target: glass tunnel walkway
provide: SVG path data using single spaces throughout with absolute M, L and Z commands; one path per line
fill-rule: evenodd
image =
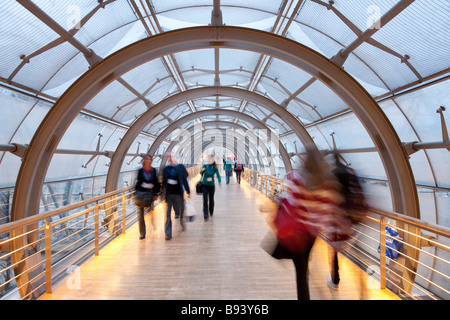
M 229 184 L 216 185 L 214 216 L 208 221 L 203 221 L 202 196 L 195 194 L 195 185 L 200 176 L 198 166 L 188 169 L 192 194 L 190 199 L 198 212 L 194 221 L 186 222 L 186 229 L 182 230 L 179 220 L 172 218 L 173 231 L 171 240 L 164 240 L 165 203 L 157 203 L 153 213 L 146 213 L 147 237 L 140 241 L 137 220 L 137 208 L 133 203 L 134 187 L 115 191 L 0 226 L 2 261 L 7 262 L 13 254 L 25 253 L 0 271 L 4 277 L 1 289 L 1 300 L 33 299 L 46 300 L 242 300 L 297 300 L 296 275 L 292 260 L 276 260 L 268 253 L 271 243 L 269 220 L 274 194 L 283 190 L 283 180 L 278 178 L 249 169 L 245 170 L 241 184 L 237 183 L 234 174 Z M 340 283 L 337 290 L 330 288 L 327 283 L 330 276 L 329 258 L 330 248 L 327 243 L 318 237 L 311 252 L 309 266 L 309 287 L 311 300 L 448 300 L 448 262 L 443 255 L 432 254 L 437 250 L 450 251 L 446 244 L 450 235 L 448 228 L 429 224 L 399 214 L 371 209 L 370 217 L 356 226 L 357 238 L 343 253 L 339 253 Z M 411 233 L 412 228 L 419 228 L 422 243 L 418 260 L 412 259 L 406 251 L 412 245 L 403 240 L 397 261 L 384 254 L 389 237 L 385 229 L 386 225 L 395 226 L 402 234 Z M 22 248 L 16 245 L 26 237 L 28 242 Z M 415 270 L 411 266 L 411 260 L 419 265 Z
M 182 300 L 187 299 L 226 300 L 297 299 L 294 265 L 291 260 L 276 260 L 263 250 L 261 245 L 269 229 L 264 214 L 260 212 L 259 207 L 266 199 L 261 193 L 253 188 L 243 179 L 240 186 L 233 177 L 229 185 L 216 186 L 214 216 L 205 223 L 202 212 L 202 196 L 193 193 L 191 199 L 197 210 L 196 219 L 192 222 L 187 222 L 185 231 L 182 230 L 178 220 L 173 219 L 173 238 L 167 242 L 164 236 L 164 220 L 165 212 L 164 203 L 156 206 L 153 216 L 153 227 L 150 213 L 146 214 L 147 237 L 143 240 L 139 240 L 139 231 L 136 223 L 102 249 L 99 254 L 88 259 L 75 271 L 64 279 L 53 285 L 53 293 L 41 295 L 40 299 L 167 299 Z M 378 285 L 362 270 L 346 258 L 341 258 L 340 263 L 341 285 L 336 291 L 327 287 L 328 272 L 328 246 L 323 240 L 317 240 L 311 255 L 309 280 L 311 299 L 400 299 L 388 290 L 380 290 Z

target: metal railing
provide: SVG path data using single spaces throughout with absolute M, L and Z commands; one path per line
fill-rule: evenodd
M 348 249 L 342 253 L 349 258 L 368 273 L 378 282 L 380 289 L 388 289 L 405 299 L 450 299 L 450 228 L 429 223 L 400 214 L 371 208 L 370 213 L 366 220 L 354 226 L 355 235 L 349 243 Z M 252 186 L 272 201 L 284 191 L 284 180 L 246 168 L 243 178 Z M 393 229 L 399 233 L 397 237 L 386 231 Z M 401 244 L 397 249 L 392 244 L 394 240 Z M 394 255 L 386 255 L 386 248 Z
M 45 292 L 52 293 L 52 283 L 67 275 L 78 263 L 87 257 L 98 254 L 104 245 L 121 234 L 125 233 L 127 228 L 137 221 L 136 214 L 136 207 L 133 203 L 134 193 L 134 187 L 128 187 L 54 210 L 38 214 L 16 221 L 0 225 L 0 299 L 35 299 Z M 200 167 L 193 167 L 188 169 L 189 176 L 193 177 L 199 173 Z

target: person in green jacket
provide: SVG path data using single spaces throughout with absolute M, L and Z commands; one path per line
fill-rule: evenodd
M 201 170 L 202 180 L 203 207 L 204 219 L 208 222 L 209 216 L 213 217 L 214 207 L 214 202 L 215 184 L 214 175 L 216 175 L 220 187 L 221 179 L 216 163 L 213 156 L 208 156 L 208 164 L 203 165 Z
M 226 184 L 229 184 L 231 175 L 232 175 L 232 166 L 233 164 L 231 159 L 229 158 L 231 157 L 227 157 L 227 158 L 224 162 L 224 168 L 226 176 Z

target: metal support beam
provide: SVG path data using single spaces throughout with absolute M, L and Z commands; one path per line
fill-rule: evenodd
M 390 10 L 365 31 L 353 42 L 348 46 L 342 50 L 334 57 L 332 59 L 338 66 L 342 66 L 348 57 L 350 53 L 354 51 L 360 45 L 371 38 L 381 27 L 385 25 L 394 18 L 406 8 L 416 0 L 401 0 Z
M 264 129 L 271 133 L 273 137 L 275 135 L 265 124 L 254 118 L 245 114 L 230 110 L 217 110 L 214 109 L 210 110 L 206 110 L 197 112 L 186 116 L 181 118 L 174 122 L 165 129 L 153 143 L 147 154 L 154 155 L 158 149 L 161 143 L 176 129 L 181 127 L 185 123 L 193 120 L 212 115 L 222 115 L 240 119 L 246 122 L 250 123 L 256 128 L 260 129 Z M 289 155 L 283 145 L 277 141 L 270 141 L 274 144 L 278 143 L 277 147 L 281 158 L 283 162 L 287 172 L 292 170 L 292 166 Z M 226 125 L 233 126 L 237 125 L 233 123 L 229 123 Z M 226 121 L 221 123 L 226 124 Z M 242 129 L 244 127 L 238 126 Z

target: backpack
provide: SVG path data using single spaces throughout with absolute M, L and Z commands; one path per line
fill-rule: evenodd
M 241 164 L 239 160 L 237 163 L 237 170 L 241 170 Z
M 348 167 L 342 165 L 332 171 L 338 179 L 341 185 L 342 189 L 341 191 L 344 196 L 345 200 L 345 209 L 349 218 L 353 224 L 359 223 L 364 220 L 367 215 L 369 208 L 365 198 L 364 193 L 354 170 Z

